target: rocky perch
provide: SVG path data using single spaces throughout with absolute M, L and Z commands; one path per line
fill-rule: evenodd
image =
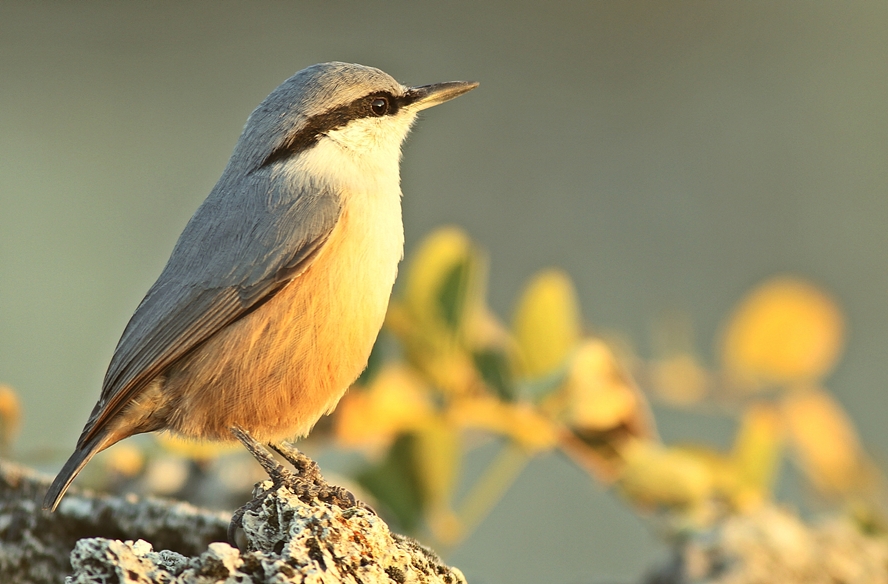
M 647 577 L 647 584 L 888 584 L 888 536 L 879 532 L 867 533 L 863 526 L 854 523 L 849 517 L 837 516 L 808 525 L 794 513 L 778 507 L 765 506 L 748 514 L 731 516 L 710 529 L 690 534 L 674 548 L 673 562 Z
M 269 493 L 257 509 L 245 512 L 242 528 L 248 544 L 243 552 L 227 543 L 215 542 L 196 558 L 169 551 L 154 552 L 150 543 L 143 540 L 125 542 L 97 538 L 80 540 L 72 554 L 73 576 L 65 581 L 74 584 L 115 581 L 137 584 L 155 582 L 184 583 L 283 583 L 287 582 L 348 583 L 422 583 L 465 584 L 465 579 L 459 570 L 444 566 L 436 555 L 413 540 L 393 534 L 382 520 L 371 512 L 360 508 L 342 509 L 322 503 L 307 505 L 284 486 Z M 268 489 L 270 481 L 261 486 Z
M 424 583 L 465 584 L 461 571 L 445 566 L 435 554 L 413 540 L 390 532 L 386 524 L 371 511 L 357 507 L 345 509 L 315 500 L 307 504 L 286 487 L 269 490 L 263 499 L 246 511 L 241 521 L 245 543 L 242 551 L 224 542 L 229 515 L 204 511 L 184 504 L 152 499 L 94 497 L 75 492 L 69 493 L 55 514 L 50 515 L 39 508 L 46 482 L 41 476 L 7 463 L 0 464 L 0 582 L 60 582 L 67 573 L 66 583 L 76 584 L 117 582 L 137 584 L 337 582 Z M 257 493 L 270 488 L 270 481 L 257 486 Z

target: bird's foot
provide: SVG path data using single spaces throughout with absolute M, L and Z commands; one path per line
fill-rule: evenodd
M 293 474 L 278 463 L 264 445 L 259 442 L 244 430 L 234 425 L 230 430 L 247 449 L 265 470 L 269 476 L 276 485 L 287 484 L 298 479 Z
M 310 504 L 316 499 L 325 503 L 338 506 L 344 509 L 356 507 L 376 513 L 371 507 L 360 501 L 349 491 L 342 487 L 328 484 L 323 477 L 317 464 L 293 446 L 284 443 L 268 445 L 294 467 L 295 473 L 290 472 L 276 461 L 266 447 L 241 428 L 234 426 L 231 431 L 267 472 L 273 483 L 271 487 L 261 492 L 234 513 L 228 529 L 228 541 L 234 547 L 237 530 L 242 527 L 242 521 L 245 513 L 259 508 L 268 495 L 283 485 L 290 489 L 303 503 Z
M 227 532 L 227 540 L 232 546 L 237 547 L 236 538 L 237 531 L 243 526 L 243 517 L 246 512 L 260 508 L 266 497 L 282 485 L 289 485 L 297 481 L 297 477 L 281 465 L 277 463 L 270 452 L 247 432 L 235 425 L 231 431 L 261 465 L 272 480 L 272 486 L 255 495 L 253 499 L 235 511 L 230 522 Z
M 359 500 L 347 489 L 343 487 L 329 484 L 323 477 L 317 464 L 311 459 L 293 446 L 287 443 L 270 444 L 271 448 L 277 452 L 297 470 L 298 480 L 293 492 L 303 501 L 307 503 L 315 499 L 344 509 L 356 507 L 367 510 L 375 514 L 374 510 L 367 504 Z

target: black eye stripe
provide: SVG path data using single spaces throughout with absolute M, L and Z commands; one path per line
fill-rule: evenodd
M 352 120 L 369 117 L 379 117 L 396 114 L 402 107 L 411 101 L 410 97 L 401 95 L 395 95 L 389 92 L 376 92 L 309 118 L 301 128 L 267 156 L 260 166 L 262 167 L 297 154 L 315 144 L 323 134 L 344 126 Z M 377 113 L 372 105 L 378 100 L 385 100 L 387 105 L 383 113 Z

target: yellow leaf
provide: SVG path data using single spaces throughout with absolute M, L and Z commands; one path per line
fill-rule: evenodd
M 449 394 L 464 394 L 471 391 L 479 382 L 477 371 L 469 353 L 459 347 L 453 347 L 448 350 L 431 351 L 420 355 L 414 355 L 412 360 L 414 364 L 421 365 L 422 370 L 435 387 Z
M 458 473 L 461 449 L 459 436 L 454 428 L 446 424 L 439 418 L 425 424 L 414 433 L 416 448 L 414 452 L 417 474 L 425 503 L 429 509 L 439 512 L 449 508 L 449 503 Z
M 513 440 L 532 452 L 537 452 L 554 448 L 558 441 L 558 428 L 552 421 L 540 413 L 532 404 L 520 402 L 511 402 L 507 404 L 509 433 Z
M 387 447 L 398 434 L 421 427 L 433 415 L 424 384 L 411 370 L 402 366 L 385 366 L 374 378 L 370 386 L 366 388 L 354 388 L 345 395 L 336 410 L 335 423 L 335 432 L 338 442 L 344 447 L 363 447 L 374 449 Z
M 459 323 L 449 322 L 454 318 L 463 318 L 463 312 L 470 313 L 479 302 L 483 292 L 479 284 L 477 271 L 480 267 L 478 254 L 467 235 L 456 227 L 445 227 L 432 232 L 420 245 L 410 261 L 407 271 L 403 299 L 411 316 L 423 325 L 433 327 L 436 334 L 459 327 Z
M 500 400 L 488 395 L 470 396 L 454 399 L 450 406 L 448 414 L 457 425 L 468 428 L 480 428 L 500 433 L 506 433 L 501 430 L 507 425 L 504 405 Z
M 538 377 L 552 372 L 565 364 L 567 359 L 575 349 L 581 334 L 581 318 L 579 305 L 572 281 L 565 272 L 555 269 L 541 271 L 530 281 L 518 303 L 514 314 L 513 325 L 514 334 L 522 356 L 525 374 L 529 377 Z
M 671 403 L 679 405 L 688 405 L 698 402 L 705 396 L 709 382 L 707 373 L 694 356 L 688 353 L 680 353 L 673 356 L 655 361 L 652 366 L 651 372 L 653 388 L 658 395 Z
M 422 373 L 435 388 L 447 393 L 457 394 L 469 392 L 481 383 L 472 358 L 473 352 L 479 346 L 492 343 L 502 344 L 505 336 L 484 305 L 485 266 L 482 256 L 463 232 L 455 228 L 443 228 L 434 232 L 425 239 L 413 256 L 406 271 L 404 287 L 391 303 L 386 319 L 386 326 L 401 341 L 406 359 Z
M 465 526 L 454 511 L 449 507 L 429 509 L 426 515 L 427 525 L 436 540 L 448 548 L 454 546 L 464 537 L 465 531 Z
M 830 297 L 810 283 L 790 277 L 778 277 L 766 282 L 748 295 L 735 310 L 728 323 L 723 341 L 722 353 L 724 362 L 729 371 L 744 381 L 785 384 L 817 380 L 830 371 L 836 362 L 842 348 L 844 323 L 840 309 Z
M 588 339 L 581 344 L 571 363 L 568 378 L 568 388 L 570 399 L 568 410 L 569 423 L 573 428 L 601 431 L 616 427 L 637 415 L 640 404 L 634 390 L 623 373 L 609 347 L 599 339 Z
M 737 508 L 746 509 L 760 505 L 769 497 L 783 448 L 783 424 L 780 413 L 774 405 L 762 404 L 751 407 L 744 412 L 732 452 L 732 461 L 737 474 L 738 483 L 731 494 Z
M 414 317 L 404 302 L 393 300 L 387 313 L 385 325 L 402 343 L 406 359 L 437 389 L 441 389 L 446 393 L 464 393 L 476 383 L 477 375 L 470 354 L 455 337 L 442 327 L 429 322 L 421 323 L 422 317 Z
M 459 398 L 452 403 L 449 414 L 457 425 L 466 428 L 478 428 L 493 432 L 510 438 L 523 447 L 533 452 L 551 449 L 557 444 L 559 429 L 552 421 L 541 413 L 531 404 L 520 402 L 503 402 L 490 396 L 484 396 Z
M 21 425 L 21 406 L 20 401 L 15 391 L 9 386 L 4 384 L 0 384 L 0 453 L 6 454 L 17 436 Z
M 789 435 L 801 461 L 803 469 L 817 487 L 827 493 L 848 493 L 867 486 L 867 464 L 856 432 L 851 421 L 838 403 L 825 391 L 814 389 L 788 394 L 783 403 L 783 411 Z
M 128 442 L 116 443 L 112 448 L 108 449 L 103 461 L 106 468 L 110 471 L 118 473 L 124 477 L 130 478 L 135 476 L 143 469 L 145 462 L 145 457 L 143 453 L 139 448 Z
M 705 458 L 676 448 L 668 448 L 650 441 L 635 441 L 626 447 L 623 452 L 626 463 L 619 481 L 619 485 L 623 493 L 633 501 L 642 505 L 659 507 L 688 508 L 702 504 L 712 494 L 714 485 L 713 474 Z

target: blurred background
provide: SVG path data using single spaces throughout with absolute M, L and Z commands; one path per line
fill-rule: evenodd
M 691 350 L 704 362 L 714 361 L 723 320 L 753 286 L 774 274 L 792 273 L 818 285 L 842 307 L 847 341 L 842 359 L 825 381 L 878 463 L 884 461 L 888 330 L 888 271 L 883 250 L 888 246 L 888 5 L 882 2 L 474 2 L 305 2 L 73 3 L 2 0 L 0 15 L 0 381 L 14 388 L 23 404 L 23 425 L 11 456 L 54 472 L 69 453 L 98 395 L 104 370 L 128 318 L 165 263 L 178 234 L 220 174 L 249 112 L 291 73 L 319 61 L 342 60 L 377 66 L 409 85 L 465 78 L 482 82 L 478 91 L 424 114 L 404 147 L 402 182 L 408 258 L 424 235 L 445 223 L 460 226 L 485 253 L 489 267 L 488 300 L 493 312 L 508 321 L 526 280 L 543 267 L 560 266 L 574 281 L 587 332 L 617 337 L 643 358 L 655 357 L 658 326 L 679 319 Z M 551 451 L 533 459 L 479 527 L 446 557 L 474 582 L 634 581 L 666 551 L 652 527 L 563 456 Z M 727 449 L 737 429 L 730 415 L 694 415 L 654 405 L 659 431 L 665 442 L 700 441 Z M 485 465 L 483 452 L 466 460 L 467 474 Z

